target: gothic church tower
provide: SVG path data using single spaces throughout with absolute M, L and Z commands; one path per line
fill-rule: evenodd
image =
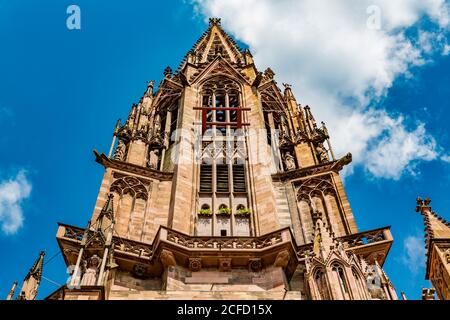
M 331 147 L 329 134 L 324 124 L 317 124 L 309 107 L 298 104 L 289 84 L 281 91 L 270 68 L 261 73 L 255 65 L 250 50 L 242 50 L 221 27 L 220 19 L 214 18 L 174 73 L 168 66 L 156 91 L 152 80 L 139 102 L 133 106 L 125 123 L 117 122 L 109 155 L 95 152 L 96 161 L 104 167 L 105 172 L 90 223 L 85 228 L 59 224 L 57 239 L 66 263 L 73 271 L 69 282 L 46 299 L 348 299 L 397 299 L 394 288 L 382 268 L 393 241 L 389 227 L 363 232 L 358 231 L 339 173 L 351 160 L 351 154 L 336 159 Z

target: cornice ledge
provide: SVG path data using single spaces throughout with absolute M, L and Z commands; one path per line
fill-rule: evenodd
M 348 154 L 341 158 L 337 160 L 326 163 L 321 164 L 303 168 L 292 170 L 280 173 L 272 174 L 272 181 L 287 181 L 300 178 L 306 177 L 306 176 L 318 174 L 331 171 L 338 172 L 342 170 L 344 166 L 349 164 L 352 160 L 352 154 L 348 152 Z
M 96 158 L 96 162 L 102 165 L 106 168 L 111 168 L 126 171 L 162 181 L 171 181 L 173 177 L 173 172 L 165 172 L 149 168 L 144 167 L 129 163 L 121 161 L 110 159 L 104 154 L 100 154 L 98 151 L 94 150 L 94 154 Z

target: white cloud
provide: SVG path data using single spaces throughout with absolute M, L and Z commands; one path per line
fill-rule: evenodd
M 423 237 L 417 236 L 408 236 L 404 241 L 403 245 L 404 249 L 403 256 L 401 257 L 402 261 L 408 268 L 413 274 L 417 274 L 420 268 L 424 266 L 426 262 L 426 252 Z
M 443 155 L 441 156 L 441 160 L 445 162 L 450 163 L 450 154 L 446 154 L 448 155 Z
M 250 46 L 257 66 L 262 70 L 269 66 L 276 72 L 278 81 L 291 83 L 299 103 L 310 105 L 317 119 L 327 121 L 338 156 L 352 151 L 355 165 L 360 165 L 377 177 L 398 179 L 403 173 L 412 172 L 418 161 L 429 161 L 438 157 L 436 141 L 426 132 L 424 123 L 417 122 L 412 127 L 403 115 L 393 115 L 377 105 L 398 77 L 411 77 L 412 68 L 425 65 L 433 54 L 446 52 L 446 31 L 449 25 L 449 4 L 442 0 L 361 0 L 357 1 L 337 0 L 324 2 L 319 0 L 209 0 L 195 0 L 196 10 L 207 18 L 211 16 L 222 17 L 222 26 L 239 39 Z M 369 29 L 366 23 L 369 16 L 365 10 L 372 4 L 380 8 L 380 30 Z M 419 30 L 419 22 L 425 16 L 434 23 L 433 30 Z
M 23 224 L 24 219 L 21 205 L 23 200 L 29 197 L 32 188 L 31 184 L 27 179 L 25 171 L 20 171 L 15 177 L 4 181 L 0 181 L 0 218 L 1 230 L 6 234 L 15 234 Z
M 446 44 L 445 43 L 442 54 L 445 56 L 449 54 L 450 52 L 450 45 Z

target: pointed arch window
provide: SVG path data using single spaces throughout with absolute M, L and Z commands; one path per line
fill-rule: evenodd
M 323 270 L 319 269 L 320 270 L 317 270 L 314 276 L 314 280 L 318 295 L 319 300 L 329 300 L 329 293 L 326 278 L 326 276 Z
M 357 289 L 358 291 L 358 299 L 363 300 L 365 300 L 367 297 L 366 293 L 365 284 L 362 280 L 362 279 L 353 266 L 352 270 L 352 274 L 355 280 Z
M 203 86 L 202 95 L 202 132 L 204 133 L 210 129 L 215 129 L 226 135 L 227 128 L 233 129 L 242 128 L 242 120 L 240 104 L 240 93 L 238 85 L 232 80 L 226 77 L 220 76 L 207 81 Z
M 348 300 L 349 298 L 349 290 L 348 288 L 344 270 L 342 266 L 338 263 L 334 263 L 332 266 L 332 271 L 336 281 L 339 287 L 340 298 L 344 300 Z

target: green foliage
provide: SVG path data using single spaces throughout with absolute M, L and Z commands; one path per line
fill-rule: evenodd
M 231 213 L 231 209 L 227 207 L 221 207 L 223 208 L 219 208 L 218 213 L 218 214 L 223 215 L 230 215 Z
M 241 208 L 236 211 L 235 215 L 238 216 L 249 216 L 251 213 L 250 209 L 243 207 L 245 208 Z
M 210 208 L 206 209 L 201 209 L 198 214 L 198 215 L 203 216 L 212 216 L 212 213 Z

